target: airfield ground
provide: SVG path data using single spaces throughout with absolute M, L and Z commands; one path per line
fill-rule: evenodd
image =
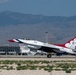
M 0 56 L 0 61 L 6 61 L 4 60 L 15 61 L 30 61 L 28 60 L 33 61 L 50 61 L 48 62 L 52 61 L 52 64 L 56 63 L 57 60 L 57 63 L 63 63 L 63 64 L 67 63 L 76 64 L 75 60 L 76 62 L 76 60 L 75 56 L 66 56 L 58 57 L 46 58 L 45 56 L 43 57 L 29 57 L 31 56 L 27 57 L 23 57 L 25 56 L 20 57 L 16 56 L 18 57 L 8 56 Z M 30 69 L 24 70 L 19 70 L 13 69 L 15 70 L 10 70 L 6 69 L 8 70 L 0 68 L 0 75 L 76 75 L 76 70 L 72 71 L 70 72 L 72 73 L 67 73 L 64 71 L 59 71 L 53 70 L 49 72 L 44 70 L 45 69 L 38 70 L 40 69 L 32 70 L 28 70 Z M 1 64 L 0 62 L 0 66 L 4 66 L 3 65 L 6 66 L 6 65 L 10 66 L 10 64 Z M 37 64 L 38 65 L 47 65 L 45 64 Z M 14 65 L 13 63 L 13 67 L 16 67 L 15 63 Z M 58 61 L 63 61 L 61 62 Z M 49 64 L 51 64 L 50 62 Z M 31 64 L 32 64 L 32 63 L 31 62 Z M 5 68 L 6 67 L 4 67 L 4 68 Z M 35 64 L 35 65 L 36 65 L 36 64 Z

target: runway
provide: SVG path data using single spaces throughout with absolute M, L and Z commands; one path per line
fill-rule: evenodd
M 41 60 L 44 61 L 42 60 L 51 61 L 55 61 L 68 60 L 76 61 L 76 57 L 74 56 L 52 56 L 52 58 L 48 58 L 45 56 L 12 56 L 14 55 L 10 56 L 11 55 L 4 56 L 6 55 L 2 56 L 4 55 L 0 56 L 0 60 L 33 60 L 31 61 L 37 60 L 37 61 Z

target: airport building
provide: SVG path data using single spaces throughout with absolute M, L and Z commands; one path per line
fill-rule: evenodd
M 16 46 L 0 46 L 0 55 L 17 55 L 21 54 L 20 47 Z

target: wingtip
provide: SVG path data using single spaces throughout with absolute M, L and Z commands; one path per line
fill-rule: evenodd
M 7 40 L 10 42 L 15 42 L 12 38 L 11 40 Z

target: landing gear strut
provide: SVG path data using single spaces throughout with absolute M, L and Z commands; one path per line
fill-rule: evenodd
M 51 58 L 52 56 L 53 55 L 49 54 L 48 53 L 47 58 Z

